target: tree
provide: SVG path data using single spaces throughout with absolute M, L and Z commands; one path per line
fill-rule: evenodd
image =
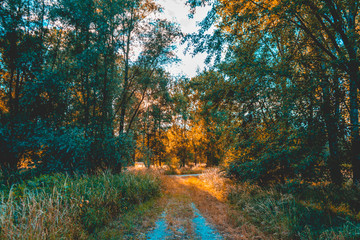
M 351 132 L 351 154 L 354 178 L 354 182 L 360 181 L 360 141 L 358 124 L 359 120 L 358 107 L 357 101 L 360 84 L 359 71 L 359 59 L 358 46 L 359 34 L 356 29 L 359 19 L 359 5 L 358 1 L 349 0 L 349 1 L 292 1 L 225 1 L 220 1 L 219 14 L 224 19 L 222 27 L 230 30 L 233 34 L 238 35 L 246 29 L 255 33 L 259 31 L 271 32 L 276 31 L 278 26 L 291 26 L 302 32 L 306 36 L 310 38 L 316 49 L 322 55 L 320 58 L 323 66 L 328 66 L 328 62 L 334 70 L 347 73 L 350 87 L 350 110 Z M 333 180 L 338 183 L 342 180 L 334 180 L 340 176 L 338 172 L 337 177 L 333 176 Z M 335 128 L 331 127 L 330 136 Z M 254 32 L 253 24 L 257 26 Z M 337 151 L 332 151 L 333 155 Z
M 265 91 L 256 93 L 252 100 L 248 114 L 253 121 L 253 112 L 263 109 L 264 117 L 260 118 L 262 122 L 269 118 L 270 122 L 283 118 L 283 120 L 297 118 L 307 113 L 301 121 L 302 125 L 294 124 L 296 132 L 303 127 L 306 131 L 306 136 L 301 137 L 307 144 L 306 148 L 315 150 L 313 143 L 317 141 L 326 129 L 330 150 L 330 157 L 327 164 L 332 182 L 339 184 L 343 181 L 340 171 L 340 158 L 341 152 L 339 139 L 347 140 L 347 136 L 344 132 L 344 114 L 350 114 L 351 142 L 351 156 L 355 182 L 359 180 L 358 166 L 359 162 L 358 141 L 359 134 L 357 97 L 358 85 L 358 58 L 357 43 L 359 35 L 356 29 L 356 24 L 359 20 L 359 4 L 355 1 L 266 1 L 233 1 L 221 0 L 215 2 L 212 10 L 207 17 L 208 23 L 202 22 L 203 29 L 198 36 L 192 36 L 193 41 L 197 44 L 197 51 L 219 51 L 224 44 L 229 43 L 226 65 L 231 66 L 235 71 L 228 68 L 224 70 L 227 76 L 236 76 L 236 71 L 249 75 L 234 78 L 238 81 L 242 78 L 251 88 L 256 88 L 258 82 L 265 83 Z M 219 27 L 212 36 L 207 36 L 200 38 L 211 25 L 216 22 Z M 290 97 L 285 89 L 292 89 L 304 93 L 307 98 L 294 94 Z M 203 46 L 206 41 L 216 39 L 218 44 L 208 48 Z M 277 94 L 273 97 L 277 85 L 285 96 Z M 285 127 L 289 128 L 293 123 L 285 120 Z M 280 110 L 282 106 L 287 106 L 282 113 L 274 110 Z M 188 1 L 194 6 L 199 3 L 195 1 Z M 295 108 L 306 110 L 306 112 L 298 112 Z M 342 96 L 349 95 L 349 101 Z M 252 77 L 248 74 L 255 72 Z M 345 109 L 348 105 L 350 110 Z M 322 88 L 322 92 L 317 91 Z M 310 95 L 315 94 L 315 98 Z
M 18 167 L 26 162 L 36 167 L 30 173 L 39 173 L 59 171 L 73 172 L 78 171 L 93 171 L 99 168 L 110 168 L 116 171 L 121 171 L 122 165 L 131 158 L 134 147 L 132 136 L 139 129 L 132 129 L 137 125 L 140 107 L 144 100 L 143 96 L 148 95 L 155 100 L 166 98 L 169 79 L 162 66 L 173 59 L 173 42 L 179 34 L 175 24 L 154 18 L 154 12 L 159 11 L 159 7 L 152 0 L 107 0 L 93 1 L 63 0 L 55 1 L 33 0 L 29 1 L 17 0 L 7 0 L 0 3 L 0 119 L 0 143 L 3 151 L 0 164 L 3 172 L 18 173 Z M 164 113 L 159 113 L 158 122 L 164 121 Z M 136 111 L 127 111 L 130 107 Z

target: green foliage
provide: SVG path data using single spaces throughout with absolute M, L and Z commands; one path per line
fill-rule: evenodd
M 61 171 L 71 172 L 78 171 L 83 172 L 87 168 L 87 164 L 85 161 L 89 152 L 90 141 L 83 136 L 83 131 L 78 128 L 59 128 L 55 130 L 45 122 L 39 122 L 36 124 L 26 123 L 14 125 L 13 128 L 12 134 L 7 133 L 4 137 L 6 141 L 12 143 L 8 150 L 13 153 L 17 153 L 17 158 L 30 161 L 27 165 L 28 168 L 35 166 L 37 167 L 28 173 L 33 174 Z M 18 138 L 13 138 L 15 134 Z
M 142 108 L 145 95 L 153 99 L 153 124 L 156 128 L 172 118 L 165 104 L 169 101 L 169 76 L 162 68 L 163 64 L 175 61 L 173 53 L 173 42 L 179 35 L 179 30 L 176 24 L 156 18 L 156 14 L 160 9 L 154 1 L 137 0 L 121 1 L 101 1 L 87 0 L 83 1 L 65 0 L 45 2 L 41 0 L 27 1 L 21 0 L 17 1 L 5 0 L 0 7 L 1 16 L 5 16 L 0 23 L 0 138 L 1 150 L 0 167 L 9 175 L 4 178 L 10 183 L 16 181 L 19 165 L 29 164 L 37 169 L 26 173 L 33 174 L 56 172 L 77 172 L 94 171 L 98 168 L 110 168 L 119 173 L 123 166 L 130 163 L 135 149 L 134 140 L 142 127 L 138 116 L 143 113 Z M 137 59 L 132 59 L 134 48 L 141 53 Z
M 313 146 L 310 148 L 305 144 L 295 139 L 302 139 L 303 136 L 298 136 L 294 133 L 287 131 L 283 131 L 276 129 L 270 129 L 273 133 L 268 133 L 261 131 L 261 136 L 253 132 L 247 132 L 248 138 L 242 139 L 238 144 L 239 150 L 245 152 L 241 157 L 229 163 L 228 171 L 228 176 L 241 181 L 251 181 L 256 183 L 265 184 L 283 182 L 288 178 L 293 178 L 296 176 L 302 176 L 303 179 L 310 180 L 325 180 L 324 172 L 324 165 L 323 161 L 324 157 L 321 146 Z M 318 143 L 321 144 L 320 139 Z
M 256 2 L 250 0 L 240 1 L 223 0 L 215 1 L 191 1 L 187 2 L 195 8 L 200 5 L 207 4 L 213 6 L 202 23 L 200 32 L 189 37 L 189 44 L 195 45 L 195 52 L 205 52 L 215 54 L 216 58 L 225 54 L 225 58 L 208 71 L 191 80 L 191 88 L 199 92 L 198 98 L 202 103 L 201 111 L 209 110 L 210 114 L 202 116 L 216 121 L 218 126 L 224 126 L 222 134 L 227 136 L 228 141 L 224 140 L 229 148 L 224 151 L 238 152 L 232 160 L 230 172 L 234 177 L 243 180 L 249 179 L 263 183 L 275 181 L 283 181 L 294 174 L 305 179 L 328 178 L 335 184 L 342 185 L 344 177 L 340 167 L 348 160 L 342 156 L 347 156 L 351 159 L 354 183 L 360 180 L 360 141 L 358 123 L 359 56 L 357 42 L 360 36 L 356 31 L 356 27 L 359 23 L 359 3 L 355 1 L 334 2 L 321 0 L 317 1 L 277 1 L 273 0 Z M 216 24 L 216 29 L 212 34 L 208 34 L 208 29 Z M 326 147 L 328 152 L 324 154 Z

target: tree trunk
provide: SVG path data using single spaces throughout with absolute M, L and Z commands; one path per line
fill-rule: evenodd
M 84 80 L 85 88 L 85 97 L 84 110 L 84 114 L 85 136 L 87 138 L 89 134 L 88 133 L 89 124 L 90 120 L 90 106 L 91 108 L 90 101 L 90 96 L 91 92 L 90 85 L 89 72 L 86 72 L 85 75 L 85 82 Z M 86 47 L 89 47 L 90 43 L 90 39 L 89 28 L 87 28 L 86 31 Z
M 197 163 L 197 150 L 195 144 L 193 145 L 194 151 L 194 164 L 196 167 Z
M 120 119 L 119 134 L 124 132 L 125 119 L 127 98 L 127 94 L 129 81 L 129 61 L 130 45 L 131 35 L 131 31 L 128 33 L 126 50 L 125 55 L 125 60 L 124 79 L 124 87 L 121 101 Z
M 327 79 L 322 82 L 323 98 L 324 98 L 323 107 L 323 114 L 325 121 L 327 134 L 329 145 L 330 154 L 328 162 L 328 166 L 330 171 L 330 177 L 332 182 L 338 185 L 342 185 L 342 175 L 340 169 L 339 147 L 338 142 L 338 131 L 336 119 L 332 112 L 332 108 L 330 98 L 330 87 Z
M 349 12 L 347 17 L 349 28 L 349 44 L 347 48 L 349 55 L 350 60 L 348 65 L 350 80 L 350 111 L 351 133 L 351 156 L 353 171 L 353 180 L 354 184 L 360 184 L 360 147 L 359 124 L 358 99 L 358 89 L 360 85 L 359 82 L 360 82 L 359 65 L 357 55 L 358 48 L 357 47 L 356 22 L 356 1 L 352 1 L 351 4 L 351 8 Z
M 359 126 L 359 122 L 358 99 L 358 90 L 356 81 L 358 77 L 358 70 L 354 66 L 350 73 L 350 111 L 351 133 L 351 156 L 353 172 L 353 182 L 356 184 L 360 183 L 360 143 Z

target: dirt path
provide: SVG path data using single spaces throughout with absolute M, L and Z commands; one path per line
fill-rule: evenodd
M 209 177 L 201 176 L 161 176 L 163 184 L 162 197 L 144 203 L 137 206 L 132 210 L 121 215 L 118 220 L 113 221 L 96 234 L 93 239 L 101 240 L 102 239 L 140 239 L 138 240 L 153 239 L 159 240 L 166 239 L 183 239 L 206 240 L 229 239 L 233 240 L 242 239 L 263 239 L 270 240 L 275 238 L 265 235 L 247 220 L 236 207 L 230 206 L 225 198 L 227 191 L 223 192 L 224 186 L 214 186 L 208 182 Z
M 232 220 L 230 216 L 230 209 L 219 194 L 208 189 L 202 183 L 197 176 L 163 176 L 164 190 L 164 198 L 162 202 L 164 209 L 162 214 L 157 221 L 155 228 L 146 233 L 147 239 L 226 239 L 248 239 L 242 232 L 243 229 L 233 227 Z
M 166 197 L 164 210 L 160 218 L 157 220 L 155 228 L 147 233 L 147 239 L 203 239 L 223 239 L 217 231 L 204 217 L 198 209 L 191 197 L 191 191 L 183 182 L 190 178 L 197 177 L 192 175 L 186 175 L 182 176 L 163 176 L 165 199 Z

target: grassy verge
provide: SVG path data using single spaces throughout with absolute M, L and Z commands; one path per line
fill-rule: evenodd
M 160 194 L 160 182 L 159 178 L 151 174 L 141 173 L 127 173 L 115 175 L 106 172 L 92 176 L 83 176 L 69 177 L 63 174 L 45 175 L 28 181 L 20 185 L 16 185 L 4 190 L 0 194 L 0 239 L 87 239 L 91 236 L 94 236 L 121 214 L 132 211 L 138 206 L 152 199 Z
M 158 199 L 153 199 L 144 203 L 137 205 L 132 209 L 122 214 L 116 219 L 105 227 L 96 233 L 92 235 L 89 239 L 99 240 L 104 239 L 142 239 L 146 239 L 146 233 L 150 228 L 155 226 L 156 221 L 163 210 L 163 206 L 158 204 Z
M 262 231 L 275 239 L 360 239 L 360 215 L 358 206 L 360 197 L 359 189 L 337 188 L 333 186 L 319 183 L 298 183 L 290 182 L 284 185 L 264 188 L 253 184 L 245 183 L 231 183 L 224 180 L 215 169 L 207 171 L 201 176 L 201 180 L 212 186 L 213 189 L 226 190 L 222 192 L 227 196 L 228 202 L 237 210 L 233 213 L 233 218 L 239 220 L 234 222 L 240 227 L 248 223 L 253 224 Z

